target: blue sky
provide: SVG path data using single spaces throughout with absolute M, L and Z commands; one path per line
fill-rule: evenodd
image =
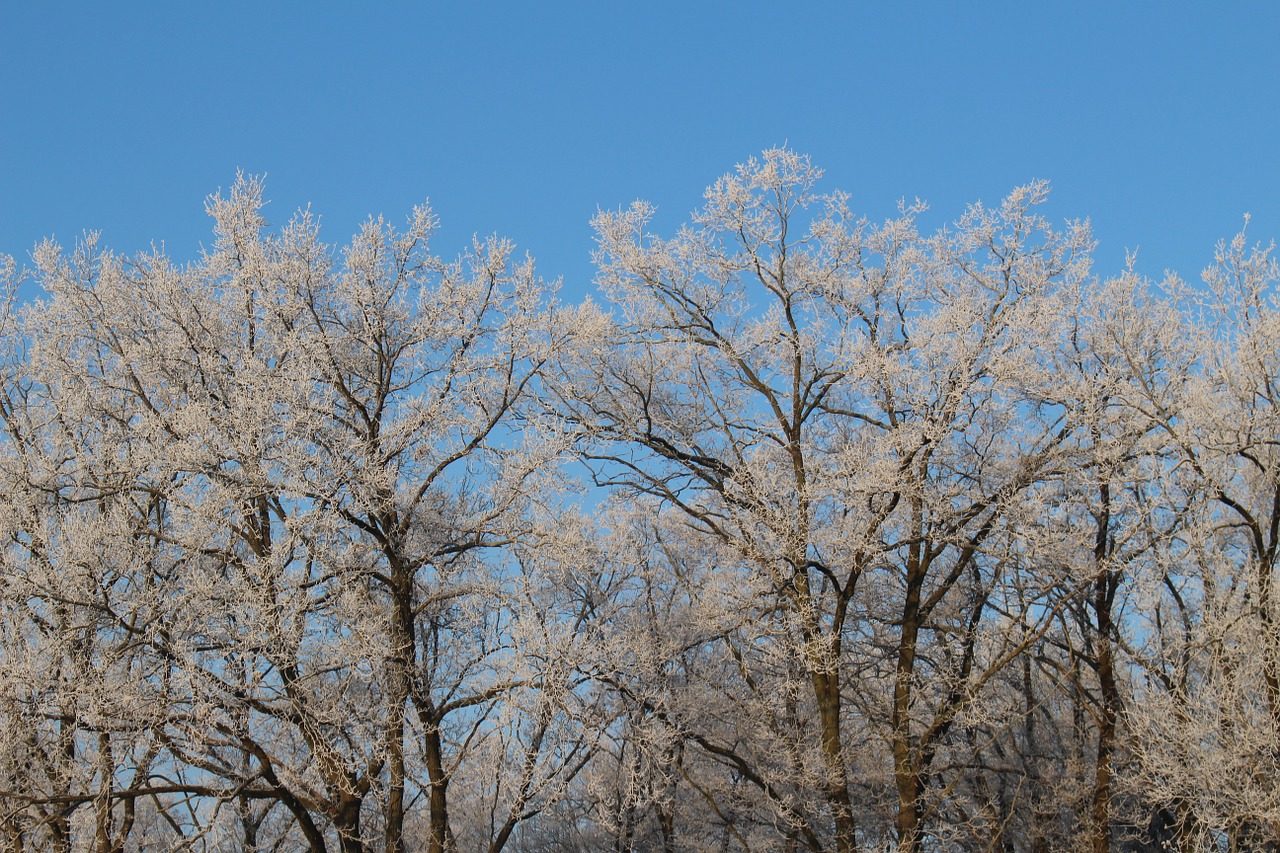
M 210 233 L 203 197 L 232 182 L 237 169 L 267 174 L 268 218 L 279 224 L 307 202 L 322 218 L 327 241 L 341 244 L 370 212 L 400 220 L 427 196 L 443 221 L 438 247 L 451 255 L 476 232 L 509 235 L 573 296 L 591 291 L 591 215 L 643 196 L 660 206 L 659 227 L 673 228 L 699 203 L 703 187 L 747 157 L 785 142 L 827 170 L 827 187 L 850 191 L 854 209 L 878 220 L 892 213 L 899 197 L 927 199 L 930 227 L 955 219 L 970 200 L 994 201 L 1016 185 L 1038 177 L 1053 181 L 1052 217 L 1090 217 L 1099 243 L 1098 272 L 1115 272 L 1128 248 L 1140 248 L 1139 269 L 1155 277 L 1168 267 L 1195 281 L 1218 238 L 1233 234 L 1249 211 L 1253 238 L 1280 237 L 1280 4 L 1148 2 L 868 3 L 651 2 L 263 3 L 9 3 L 0 14 L 0 251 L 23 258 L 43 235 L 70 244 L 83 229 L 100 229 L 108 246 L 129 254 L 162 240 L 175 259 L 193 258 Z

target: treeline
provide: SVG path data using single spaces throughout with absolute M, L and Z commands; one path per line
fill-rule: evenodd
M 217 241 L 198 261 L 180 266 L 161 254 L 117 258 L 90 236 L 68 252 L 47 241 L 25 266 L 0 263 L 8 297 L 0 326 L 0 841 L 6 851 L 854 851 L 1280 850 L 1280 602 L 1274 589 L 1280 528 L 1280 316 L 1272 251 L 1239 237 L 1220 246 L 1200 285 L 1094 272 L 1087 224 L 1050 225 L 1037 211 L 1048 187 L 1023 186 L 996 207 L 972 206 L 947 229 L 921 234 L 915 206 L 880 224 L 855 217 L 842 193 L 819 194 L 819 172 L 794 152 L 774 149 L 716 182 L 686 226 L 667 239 L 650 233 L 647 204 L 597 216 L 599 301 L 567 305 L 504 240 L 479 240 L 455 262 L 431 254 L 434 215 L 418 208 L 403 228 L 373 219 L 340 252 L 325 244 L 307 212 L 273 231 L 261 216 L 262 184 L 250 178 L 208 201 Z

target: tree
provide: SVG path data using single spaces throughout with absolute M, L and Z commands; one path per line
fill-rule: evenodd
M 272 843 L 257 834 L 267 811 L 282 806 L 311 849 L 365 850 L 372 819 L 387 850 L 404 850 L 406 797 L 426 795 L 428 849 L 451 846 L 447 790 L 478 729 L 518 689 L 532 693 L 550 684 L 511 643 L 527 583 L 500 554 L 530 531 L 531 478 L 563 448 L 554 431 L 517 419 L 544 366 L 567 338 L 566 321 L 528 261 L 514 264 L 506 241 L 480 241 L 457 263 L 444 263 L 426 251 L 435 220 L 426 207 L 416 210 L 404 233 L 371 219 L 335 264 L 310 215 L 302 212 L 276 236 L 265 234 L 260 181 L 243 179 L 208 205 L 218 227 L 214 251 L 184 269 L 158 254 L 123 262 L 87 244 L 68 259 L 51 243 L 37 251 L 37 278 L 50 297 L 27 310 L 20 334 L 34 343 L 17 388 L 32 387 L 25 416 L 66 434 L 26 441 L 66 482 L 71 506 L 47 520 L 58 536 L 89 542 L 71 526 L 91 502 L 112 520 L 122 566 L 113 578 L 125 601 L 95 609 L 119 643 L 144 659 L 164 691 L 159 717 L 134 722 L 159 736 L 173 768 L 166 786 L 140 768 L 153 801 L 167 793 L 219 805 L 190 809 L 191 832 L 214 833 L 222 803 L 236 804 L 246 848 Z M 129 799 L 113 788 L 120 774 L 103 772 L 104 798 Z M 65 575 L 68 564 L 57 554 L 48 571 Z M 28 535 L 13 533 L 15 545 L 38 548 Z M 29 583 L 39 576 L 26 566 L 16 569 Z
M 1196 355 L 1183 336 L 1177 308 L 1171 300 L 1150 300 L 1151 285 L 1129 270 L 1124 275 L 1080 288 L 1067 303 L 1062 321 L 1069 333 L 1061 343 L 1039 400 L 1062 411 L 1071 432 L 1071 457 L 1060 473 L 1045 485 L 1045 504 L 1054 508 L 1043 522 L 1057 558 L 1070 568 L 1061 625 L 1035 657 L 1073 706 L 1073 736 L 1093 755 L 1080 762 L 1081 774 L 1093 777 L 1079 788 L 1076 825 L 1092 851 L 1111 851 L 1118 823 L 1115 813 L 1115 765 L 1122 746 L 1120 727 L 1131 686 L 1125 677 L 1126 649 L 1135 647 L 1134 618 L 1127 610 L 1140 606 L 1139 591 L 1169 565 L 1166 543 L 1180 534 L 1186 520 L 1186 504 L 1172 484 L 1175 477 L 1160 413 L 1182 411 L 1184 393 L 1195 372 Z M 1074 798 L 1061 789 L 1053 794 L 1060 803 Z
M 1167 489 L 1184 491 L 1195 513 L 1178 543 L 1180 560 L 1170 562 L 1152 609 L 1153 619 L 1143 657 L 1148 681 L 1138 704 L 1140 728 L 1135 739 L 1142 771 L 1139 781 L 1168 806 L 1175 844 L 1186 851 L 1222 839 L 1230 850 L 1268 850 L 1280 845 L 1280 802 L 1274 782 L 1280 746 L 1280 698 L 1274 585 L 1280 526 L 1280 458 L 1276 453 L 1277 418 L 1275 337 L 1280 323 L 1275 286 L 1280 275 L 1270 246 L 1249 246 L 1243 232 L 1218 246 L 1214 264 L 1205 271 L 1206 292 L 1183 291 L 1182 337 L 1194 344 L 1198 368 L 1177 409 L 1151 394 L 1146 407 L 1164 432 L 1178 462 L 1177 476 L 1168 477 Z
M 819 193 L 820 172 L 798 153 L 777 148 L 715 182 L 689 223 L 667 240 L 650 234 L 653 208 L 643 202 L 595 218 L 603 302 L 567 308 L 504 239 L 478 239 L 454 262 L 431 252 L 435 218 L 424 205 L 400 228 L 372 218 L 337 252 L 305 210 L 276 230 L 263 219 L 263 183 L 247 177 L 207 201 L 216 241 L 198 260 L 181 266 L 160 252 L 117 258 L 91 234 L 69 251 L 42 243 L 29 271 L 0 258 L 0 845 L 9 850 L 401 851 L 776 850 L 1273 850 L 1280 844 L 1280 643 L 1274 585 L 1280 534 L 1276 261 L 1242 236 L 1221 245 L 1203 291 L 1137 276 L 1093 277 L 1087 224 L 1051 227 L 1041 213 L 1049 188 L 1035 182 L 930 234 L 919 230 L 920 203 L 879 224 L 855 218 L 843 193 Z M 27 279 L 44 293 L 24 305 L 14 295 Z
M 793 745 L 785 771 L 718 736 L 692 740 L 751 780 L 779 825 L 811 849 L 853 850 L 861 833 L 856 816 L 849 728 L 877 720 L 851 721 L 854 670 L 888 664 L 891 673 L 862 702 L 888 710 L 888 739 L 898 800 L 895 831 L 902 850 L 921 849 L 933 757 L 956 717 L 1037 632 L 1039 600 L 1011 619 L 1018 631 L 982 652 L 978 631 L 1010 565 L 995 544 L 1022 498 L 1056 457 L 1062 427 L 1027 407 L 1019 388 L 1035 369 L 1035 347 L 1050 336 L 1043 308 L 1057 286 L 1085 275 L 1090 237 L 1079 223 L 1057 234 L 1032 212 L 1047 190 L 1039 184 L 1018 190 L 996 210 L 973 206 L 952 231 L 920 238 L 913 225 L 917 207 L 878 227 L 851 218 L 844 195 L 817 196 L 818 171 L 794 152 L 774 149 L 709 188 L 706 206 L 670 241 L 648 236 L 649 205 L 597 216 L 602 286 L 622 315 L 609 344 L 589 351 L 561 393 L 567 409 L 600 439 L 591 452 L 597 483 L 652 500 L 657 511 L 673 510 L 721 549 L 721 570 L 738 573 L 750 602 L 752 646 L 727 633 L 718 640 L 744 673 L 735 700 Z M 847 642 L 873 624 L 890 660 L 853 663 Z M 809 796 L 783 795 L 778 773 Z M 784 709 L 770 709 L 775 696 L 795 696 Z M 923 652 L 935 642 L 948 650 L 941 658 Z

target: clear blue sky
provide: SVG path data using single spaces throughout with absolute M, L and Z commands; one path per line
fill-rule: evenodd
M 69 245 L 83 229 L 100 229 L 108 246 L 130 254 L 161 239 L 175 259 L 194 258 L 210 231 L 202 200 L 243 170 L 267 173 L 268 217 L 278 224 L 307 202 L 322 216 L 327 240 L 341 243 L 369 212 L 401 219 L 427 196 L 443 220 L 439 246 L 452 254 L 475 232 L 505 234 L 534 255 L 544 276 L 563 276 L 571 296 L 589 291 L 592 213 L 645 197 L 660 205 L 660 225 L 673 226 L 698 204 L 704 185 L 761 149 L 785 142 L 827 169 L 827 186 L 852 192 L 854 209 L 880 219 L 903 197 L 929 200 L 931 226 L 956 218 L 968 200 L 994 201 L 1015 185 L 1037 177 L 1054 182 L 1053 217 L 1090 216 L 1099 242 L 1099 272 L 1116 271 L 1126 248 L 1141 247 L 1140 267 L 1151 276 L 1171 267 L 1196 280 L 1217 238 L 1234 233 L 1248 210 L 1254 238 L 1280 237 L 1280 4 L 1159 2 L 648 2 L 261 3 L 8 2 L 0 13 L 0 251 L 22 258 L 46 234 Z

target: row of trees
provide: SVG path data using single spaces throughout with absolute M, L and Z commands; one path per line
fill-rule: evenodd
M 160 254 L 119 259 L 88 238 L 69 252 L 43 243 L 28 270 L 3 264 L 9 299 L 0 323 L 0 844 L 8 850 L 443 851 L 728 850 L 1275 850 L 1280 843 L 1280 610 L 1273 587 L 1280 536 L 1280 315 L 1270 248 L 1223 243 L 1201 287 L 1092 273 L 1088 225 L 1053 228 L 1037 212 L 1048 187 L 1033 183 L 931 235 L 917 230 L 918 206 L 878 225 L 853 216 L 843 194 L 818 194 L 819 171 L 795 152 L 774 149 L 713 184 L 702 209 L 670 240 L 651 235 L 646 203 L 596 217 L 601 304 L 566 305 L 503 240 L 480 241 L 453 263 L 429 252 L 434 216 L 418 208 L 402 230 L 373 219 L 337 254 L 305 212 L 275 232 L 262 219 L 262 184 L 249 178 L 208 202 L 217 242 L 199 261 L 181 267 Z M 30 278 L 44 293 L 20 305 L 15 293 Z

